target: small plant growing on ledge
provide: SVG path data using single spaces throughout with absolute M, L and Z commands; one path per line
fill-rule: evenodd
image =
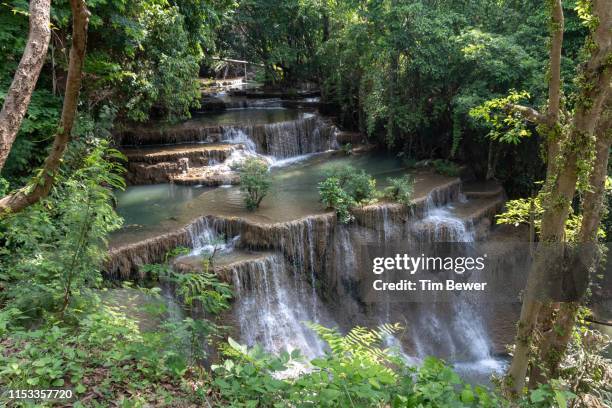
M 385 188 L 384 192 L 384 196 L 389 199 L 400 203 L 406 206 L 410 206 L 414 189 L 414 180 L 412 176 L 408 175 L 404 175 L 403 177 L 397 178 L 388 178 L 389 186 Z
M 335 209 L 339 220 L 343 223 L 347 223 L 355 219 L 350 212 L 351 207 L 358 205 L 369 204 L 376 201 L 378 194 L 376 187 L 376 180 L 370 175 L 363 170 L 359 171 L 350 166 L 344 166 L 342 167 L 335 167 L 326 173 L 326 179 L 318 185 L 321 201 L 329 208 Z
M 245 203 L 248 210 L 252 211 L 258 208 L 261 202 L 268 192 L 271 186 L 271 182 L 267 164 L 262 160 L 255 158 L 248 158 L 238 169 L 240 176 L 240 190 L 245 193 Z
M 351 143 L 345 143 L 341 148 L 342 152 L 347 156 L 351 155 L 352 153 L 352 148 L 353 148 Z
M 326 206 L 326 207 L 335 209 L 337 216 L 341 223 L 349 223 L 355 218 L 350 212 L 350 208 L 355 205 L 355 202 L 350 195 L 344 191 L 338 178 L 334 177 L 330 177 L 320 183 L 318 187 L 321 200 Z

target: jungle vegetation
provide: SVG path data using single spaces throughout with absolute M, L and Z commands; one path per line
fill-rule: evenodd
M 356 329 L 345 335 L 324 327 L 313 327 L 332 352 L 311 364 L 318 369 L 298 379 L 282 380 L 273 374 L 300 357 L 299 352 L 274 356 L 230 341 L 220 349 L 221 362 L 210 369 L 201 364 L 207 352 L 194 348 L 195 342 L 219 343 L 223 328 L 217 317 L 228 307 L 232 291 L 212 274 L 176 276 L 166 264 L 148 266 L 156 283 L 170 282 L 181 290 L 185 300 L 205 305 L 206 318 L 190 318 L 145 332 L 134 319 L 106 303 L 102 271 L 109 235 L 123 223 L 113 207 L 113 189 L 123 189 L 123 157 L 113 146 L 113 131 L 122 124 L 184 120 L 200 103 L 200 73 L 213 74 L 220 58 L 235 58 L 261 64 L 255 78 L 268 87 L 290 89 L 312 86 L 320 88 L 324 111 L 335 114 L 341 127 L 358 131 L 409 162 L 433 158 L 442 172 L 457 172 L 457 164 L 468 164 L 478 178 L 500 180 L 512 200 L 499 222 L 535 224 L 536 239 L 543 244 L 581 243 L 568 264 L 591 271 L 602 259 L 601 243 L 611 234 L 609 157 L 611 144 L 612 8 L 608 0 L 364 0 L 57 0 L 6 0 L 0 4 L 0 299 L 0 389 L 71 388 L 78 394 L 75 406 L 148 406 L 355 406 L 431 407 L 450 406 L 590 406 L 612 402 L 610 365 L 599 355 L 607 340 L 587 326 L 586 292 L 571 302 L 549 303 L 538 298 L 541 282 L 550 277 L 555 245 L 538 245 L 527 288 L 509 370 L 493 390 L 466 384 L 440 360 L 428 359 L 420 368 L 410 367 L 394 355 L 383 352 L 381 337 L 400 328 Z M 319 187 L 323 199 L 349 222 L 351 205 L 373 199 L 375 187 L 367 174 L 331 174 Z M 405 203 L 412 193 L 411 180 L 396 179 L 386 194 Z M 257 168 L 256 193 L 248 204 L 256 208 L 269 183 Z M 125 287 L 158 298 L 160 291 L 125 282 Z M 153 314 L 167 312 L 160 306 Z

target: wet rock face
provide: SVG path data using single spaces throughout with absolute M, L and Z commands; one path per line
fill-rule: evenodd
M 213 166 L 217 163 L 226 161 L 234 152 L 245 148 L 240 144 L 234 145 L 204 144 L 200 145 L 181 145 L 168 147 L 128 148 L 122 150 L 128 158 L 126 181 L 131 185 L 151 184 L 173 182 L 178 182 L 182 184 L 190 184 L 187 180 L 195 177 L 186 177 L 192 169 L 195 174 L 201 173 L 205 169 L 211 169 L 206 175 L 198 177 L 202 179 L 192 184 L 214 185 L 229 184 L 233 180 L 231 176 L 225 177 L 216 177 L 219 171 L 215 172 Z
M 166 145 L 192 143 L 213 143 L 221 140 L 222 130 L 219 126 L 202 127 L 196 123 L 187 122 L 173 126 L 147 127 L 136 127 L 120 131 L 114 135 L 115 142 L 120 146 Z
M 192 243 L 188 232 L 185 228 L 136 243 L 116 248 L 110 250 L 108 259 L 104 267 L 105 275 L 111 279 L 142 279 L 145 277 L 140 268 L 141 265 L 159 263 L 163 262 L 168 252 L 180 246 L 187 247 Z
M 194 145 L 181 145 L 169 147 L 147 148 L 123 148 L 123 152 L 127 157 L 129 162 L 139 162 L 149 164 L 155 164 L 167 162 L 174 162 L 186 157 L 193 166 L 205 165 L 226 160 L 235 150 L 245 148 L 241 145 L 199 144 Z

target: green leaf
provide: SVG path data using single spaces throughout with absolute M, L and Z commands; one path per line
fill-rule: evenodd
M 52 385 L 55 386 L 59 387 L 64 385 L 64 379 L 60 378 L 58 378 L 52 382 Z
M 473 392 L 470 388 L 465 388 L 461 393 L 461 401 L 467 404 L 471 404 L 475 401 L 475 397 Z
M 535 403 L 545 401 L 546 399 L 546 391 L 540 388 L 533 391 L 530 396 L 530 400 Z
M 40 380 L 39 377 L 31 377 L 26 380 L 27 384 L 32 385 L 38 385 Z
M 559 407 L 560 408 L 567 408 L 567 401 L 564 392 L 556 390 L 554 394 L 555 398 L 556 401 Z
M 234 350 L 238 351 L 243 354 L 246 354 L 247 350 L 246 351 L 246 346 L 242 345 L 238 343 L 230 337 L 228 337 L 228 343 Z

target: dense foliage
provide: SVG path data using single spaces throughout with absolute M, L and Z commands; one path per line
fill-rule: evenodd
M 355 206 L 371 203 L 377 199 L 378 195 L 376 188 L 376 181 L 373 177 L 363 170 L 357 170 L 351 166 L 337 166 L 326 172 L 326 176 L 325 180 L 319 183 L 318 187 L 321 200 L 327 208 L 331 208 L 335 210 L 341 223 L 347 223 L 353 220 L 354 216 L 350 212 L 351 208 Z
M 414 187 L 414 179 L 411 175 L 406 175 L 399 178 L 391 178 L 387 180 L 389 185 L 384 191 L 385 196 L 406 206 L 410 206 L 411 204 Z
M 519 103 L 546 108 L 547 98 L 549 20 L 547 2 L 499 0 L 342 0 L 91 0 L 86 60 L 76 126 L 49 195 L 18 213 L 0 214 L 0 389 L 68 388 L 74 390 L 81 406 L 103 406 L 111 400 L 122 406 L 151 406 L 320 407 L 498 407 L 566 407 L 570 401 L 582 406 L 612 399 L 610 362 L 602 353 L 610 341 L 589 328 L 581 309 L 557 377 L 524 392 L 511 403 L 495 390 L 467 384 L 443 361 L 427 357 L 420 366 L 409 366 L 396 350 L 383 344 L 401 328 L 389 324 L 377 330 L 355 328 L 345 334 L 316 324 L 310 326 L 328 346 L 327 355 L 306 362 L 297 350 L 272 356 L 259 348 L 220 341 L 226 334 L 218 318 L 230 308 L 231 289 L 209 271 L 217 251 L 215 242 L 199 271 L 175 271 L 169 262 L 186 251 L 180 248 L 167 255 L 165 263 L 141 266 L 145 282 L 110 282 L 102 278 L 110 234 L 123 223 L 115 211 L 113 190 L 123 189 L 123 155 L 113 148 L 113 132 L 137 122 L 177 121 L 188 118 L 201 101 L 201 72 L 211 72 L 223 57 L 252 61 L 256 78 L 267 86 L 321 89 L 323 111 L 336 117 L 342 128 L 359 131 L 402 158 L 407 167 L 424 163 L 444 175 L 457 178 L 466 168 L 478 178 L 502 180 L 511 198 L 497 223 L 515 225 L 532 223 L 537 238 L 549 203 L 533 193 L 540 189 L 546 165 L 542 159 L 547 133 L 507 107 Z M 57 130 L 66 82 L 72 18 L 68 0 L 53 1 L 51 13 L 52 38 L 48 54 L 25 118 L 0 177 L 0 197 L 26 183 L 42 163 Z M 415 180 L 407 176 L 390 180 L 382 193 L 371 175 L 348 166 L 332 169 L 318 185 L 321 201 L 334 210 L 342 224 L 354 220 L 353 207 L 374 203 L 381 197 L 410 206 Z M 24 48 L 28 30 L 28 1 L 8 0 L 0 3 L 0 101 L 4 100 Z M 565 36 L 561 68 L 566 79 L 586 56 L 581 50 L 591 22 L 587 0 L 564 1 Z M 238 169 L 247 209 L 256 210 L 272 186 L 266 162 L 249 158 Z M 563 240 L 574 244 L 580 231 L 589 162 L 578 162 L 579 188 L 566 221 Z M 572 116 L 581 79 L 563 82 L 562 115 Z M 612 215 L 608 212 L 598 232 L 600 239 L 612 236 Z M 285 377 L 285 369 L 308 367 L 299 377 Z M 576 147 L 587 157 L 591 145 Z M 612 203 L 609 185 L 604 202 Z M 343 151 L 350 155 L 353 146 L 347 143 Z M 168 303 L 168 293 L 181 304 Z M 140 299 L 143 304 L 124 303 Z
M 385 325 L 375 330 L 358 327 L 343 335 L 336 330 L 311 323 L 311 328 L 327 343 L 329 350 L 325 356 L 306 363 L 298 350 L 276 356 L 265 353 L 260 347 L 248 348 L 230 339 L 226 354 L 228 358 L 221 364 L 212 367 L 216 377 L 212 385 L 219 393 L 220 405 L 235 407 L 381 407 L 498 407 L 511 406 L 508 401 L 485 388 L 464 383 L 454 371 L 442 361 L 431 357 L 426 358 L 419 367 L 408 366 L 396 349 L 383 347 L 384 341 L 401 329 L 399 325 Z M 514 405 L 522 407 L 564 407 L 575 396 L 552 385 L 547 385 L 539 388 Z M 296 366 L 302 366 L 305 372 L 297 378 L 283 378 L 283 371 Z
M 542 140 L 530 136 L 530 129 L 518 129 L 522 144 L 508 144 L 489 137 L 490 127 L 470 115 L 470 110 L 488 100 L 505 97 L 512 88 L 522 95 L 528 89 L 532 104 L 539 106 L 546 102 L 546 80 L 548 21 L 546 4 L 536 1 L 520 2 L 487 0 L 468 4 L 463 1 L 398 0 L 348 1 L 337 2 L 314 0 L 284 2 L 267 0 L 242 1 L 224 27 L 220 47 L 228 55 L 263 64 L 265 74 L 261 79 L 274 84 L 295 85 L 297 81 L 320 84 L 325 100 L 344 126 L 366 132 L 372 140 L 381 141 L 394 151 L 418 159 L 441 158 L 469 162 L 478 175 L 498 178 L 505 182 L 511 195 L 530 193 L 532 182 L 544 177 L 538 147 Z M 579 59 L 581 46 L 586 33 L 571 2 L 567 2 L 564 9 L 566 20 L 563 72 L 571 74 Z M 576 87 L 568 81 L 564 86 L 568 92 Z
M 228 0 L 206 1 L 134 1 L 113 0 L 92 2 L 88 5 L 92 15 L 90 19 L 81 111 L 96 119 L 104 117 L 110 109 L 118 121 L 144 121 L 151 117 L 159 117 L 172 120 L 189 116 L 191 108 L 199 106 L 199 72 L 201 62 L 215 50 L 215 31 L 232 5 Z M 47 62 L 42 71 L 25 119 L 7 165 L 2 171 L 2 175 L 17 185 L 30 175 L 31 169 L 42 162 L 58 122 L 62 94 L 66 79 L 70 34 L 70 8 L 67 1 L 59 1 L 52 4 L 52 38 Z M 21 57 L 28 31 L 27 2 L 17 0 L 0 3 L 0 101 L 2 101 Z

